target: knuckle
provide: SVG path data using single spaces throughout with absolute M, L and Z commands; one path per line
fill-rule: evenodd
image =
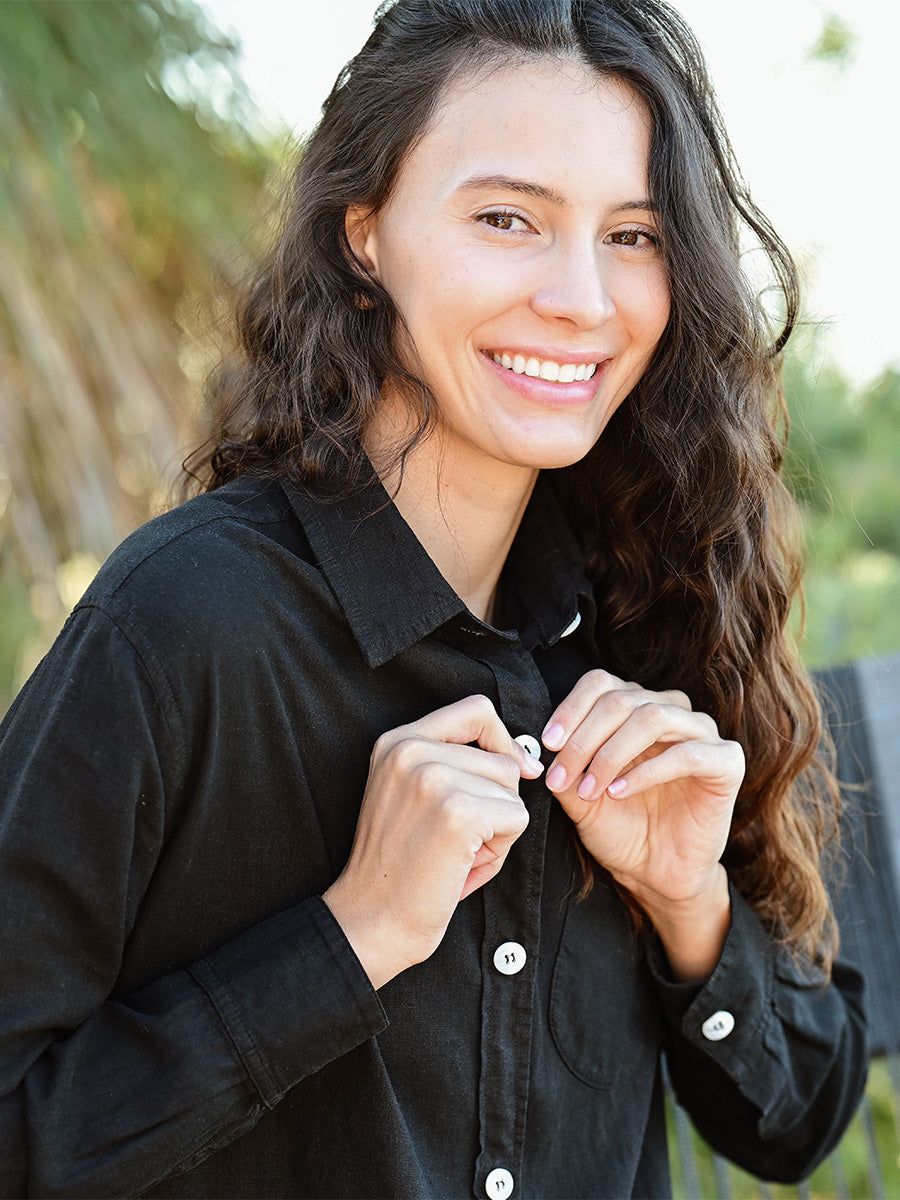
M 579 762 L 589 757 L 591 752 L 587 746 L 574 736 L 569 738 L 564 749 L 560 754 L 560 761 L 566 764 Z
M 421 754 L 423 739 L 413 736 L 407 736 L 401 738 L 388 747 L 386 754 L 387 760 L 394 769 L 403 773 L 408 773 L 421 763 Z
M 463 793 L 455 789 L 447 789 L 440 797 L 437 807 L 438 813 L 445 828 L 451 833 L 462 834 L 467 832 L 471 826 L 470 805 L 470 798 Z
M 503 785 L 509 787 L 513 790 L 517 788 L 521 773 L 519 763 L 511 754 L 500 753 L 496 755 L 502 778 Z
M 743 746 L 738 741 L 728 739 L 723 741 L 723 745 L 727 748 L 728 752 L 738 761 L 743 765 L 745 762 L 745 752 Z
M 598 749 L 593 758 L 590 765 L 591 772 L 597 777 L 617 772 L 621 765 L 621 760 L 612 753 L 608 746 L 604 745 Z
M 699 713 L 695 715 L 705 731 L 706 735 L 713 740 L 719 740 L 719 733 L 717 725 L 714 719 L 706 713 Z
M 702 768 L 706 764 L 708 756 L 707 751 L 707 747 L 705 744 L 696 742 L 689 742 L 682 745 L 682 753 L 689 767 L 694 768 Z
M 493 703 L 488 696 L 479 693 L 471 695 L 466 701 L 474 714 L 486 718 L 496 715 L 496 711 Z
M 372 753 L 372 759 L 381 758 L 388 754 L 401 735 L 397 729 L 392 729 L 382 733 L 376 740 L 373 746 Z
M 594 668 L 587 672 L 583 678 L 598 692 L 607 690 L 619 680 L 603 668 Z
M 418 794 L 428 794 L 438 789 L 438 783 L 439 769 L 437 764 L 427 761 L 418 761 L 406 765 L 405 774 L 409 781 L 410 787 Z
M 627 715 L 637 707 L 635 693 L 620 688 L 616 688 L 608 692 L 605 698 L 607 704 L 614 712 Z
M 636 707 L 634 716 L 634 720 L 643 728 L 655 730 L 665 727 L 670 721 L 672 712 L 671 707 L 656 701 L 651 701 Z
M 517 827 L 515 831 L 518 835 L 525 831 L 530 821 L 530 815 L 527 809 L 523 803 L 519 800 L 516 810 L 516 815 L 517 819 L 515 823 Z

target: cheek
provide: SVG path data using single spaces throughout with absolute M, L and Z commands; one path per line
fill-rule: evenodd
M 642 286 L 637 287 L 629 299 L 628 315 L 633 337 L 643 354 L 649 357 L 662 335 L 668 322 L 670 313 L 670 293 L 667 279 L 664 274 L 655 278 L 645 279 Z

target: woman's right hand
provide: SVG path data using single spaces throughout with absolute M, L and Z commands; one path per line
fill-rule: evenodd
M 438 947 L 457 903 L 499 872 L 512 845 L 528 825 L 528 813 L 517 792 L 520 778 L 536 778 L 543 768 L 510 735 L 487 697 L 471 696 L 382 735 L 376 742 L 352 851 L 344 871 L 323 896 L 376 988 L 406 968 L 427 958 Z

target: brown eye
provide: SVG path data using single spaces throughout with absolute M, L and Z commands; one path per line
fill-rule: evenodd
M 493 211 L 481 215 L 478 219 L 482 222 L 487 224 L 493 228 L 503 231 L 514 231 L 517 223 L 523 220 L 517 213 L 498 211 Z
M 643 247 L 647 248 L 660 245 L 656 235 L 643 230 L 632 229 L 618 231 L 612 234 L 610 239 L 613 244 L 630 247 Z

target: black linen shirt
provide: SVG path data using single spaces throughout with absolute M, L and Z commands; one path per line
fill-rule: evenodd
M 0 732 L 0 1170 L 4 1195 L 223 1197 L 652 1197 L 669 1195 L 659 1061 L 664 1046 L 679 1094 L 711 1141 L 753 1170 L 772 1176 L 796 1176 L 828 1150 L 851 1115 L 866 1073 L 858 977 L 840 968 L 828 990 L 802 979 L 734 894 L 732 927 L 718 968 L 703 986 L 671 984 L 654 937 L 639 937 L 608 879 L 578 903 L 573 828 L 541 780 L 520 785 L 531 819 L 498 877 L 460 904 L 436 953 L 375 992 L 321 896 L 348 859 L 374 741 L 383 732 L 472 693 L 488 694 L 512 734 L 538 737 L 554 706 L 597 660 L 592 592 L 548 478 L 540 479 L 503 573 L 509 630 L 492 629 L 465 610 L 379 486 L 335 504 L 271 483 L 243 480 L 190 502 L 136 532 L 109 560 L 11 710 Z

